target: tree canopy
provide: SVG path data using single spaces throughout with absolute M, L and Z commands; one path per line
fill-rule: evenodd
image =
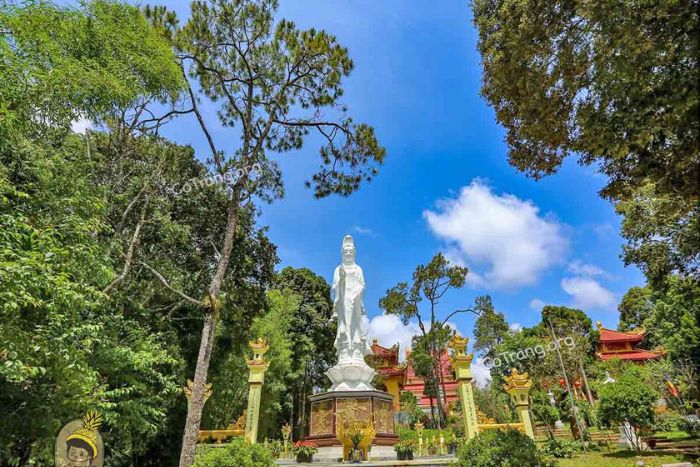
M 592 165 L 609 177 L 601 194 L 616 203 L 618 212 L 624 216 L 623 233 L 629 242 L 625 250 L 626 261 L 640 266 L 650 279 L 663 280 L 663 274 L 673 271 L 698 275 L 700 248 L 698 237 L 698 206 L 700 202 L 700 93 L 699 43 L 694 38 L 700 34 L 699 8 L 697 0 L 673 1 L 598 3 L 565 1 L 554 4 L 527 0 L 471 0 L 475 24 L 480 32 L 478 45 L 483 65 L 482 94 L 495 109 L 497 121 L 505 127 L 509 161 L 514 167 L 536 178 L 555 173 L 567 157 L 576 156 L 580 164 Z

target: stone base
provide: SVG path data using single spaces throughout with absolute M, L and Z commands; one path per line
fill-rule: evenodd
M 329 461 L 332 462 L 342 462 L 343 450 L 341 446 L 325 446 L 323 447 L 319 447 L 318 452 L 314 455 L 314 459 L 323 462 Z M 370 459 L 374 461 L 385 460 L 392 460 L 396 459 L 396 453 L 392 446 L 372 446 L 370 453 Z
M 329 369 L 326 374 L 333 383 L 330 391 L 369 391 L 373 390 L 371 384 L 372 380 L 376 374 L 376 371 L 364 362 L 364 359 L 359 361 L 351 361 L 337 364 Z
M 319 447 L 336 447 L 340 448 L 341 444 L 336 435 L 337 416 L 348 403 L 357 404 L 358 417 L 372 420 L 376 433 L 373 443 L 372 454 L 377 446 L 392 446 L 398 442 L 394 421 L 393 396 L 385 392 L 372 389 L 367 391 L 331 391 L 310 396 L 311 410 L 309 435 L 306 440 L 315 442 Z

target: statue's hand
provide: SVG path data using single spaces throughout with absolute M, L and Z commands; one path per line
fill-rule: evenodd
M 346 272 L 343 267 L 340 267 L 339 272 L 339 274 L 340 278 L 344 278 L 346 276 Z

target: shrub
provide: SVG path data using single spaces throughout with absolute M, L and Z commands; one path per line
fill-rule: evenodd
M 229 444 L 224 447 L 209 447 L 199 450 L 196 457 L 194 467 L 275 467 L 275 463 L 273 459 L 272 453 L 261 444 L 251 444 L 240 438 L 236 438 Z
M 634 431 L 638 440 L 644 430 L 650 428 L 654 421 L 654 407 L 657 397 L 653 390 L 632 375 L 627 375 L 615 382 L 604 385 L 599 392 L 600 400 L 598 407 L 598 416 L 601 424 L 606 427 L 616 424 L 628 422 Z M 635 442 L 635 437 L 628 435 L 636 450 L 641 451 L 643 447 L 642 443 Z
M 556 462 L 546 461 L 537 449 L 533 440 L 518 431 L 512 430 L 505 431 L 497 430 L 490 430 L 482 433 L 467 442 L 458 450 L 458 467 L 545 467 L 555 466 Z
M 572 458 L 580 450 L 580 444 L 576 441 L 549 439 L 542 446 L 541 450 L 545 455 L 557 458 Z
M 413 452 L 415 449 L 415 444 L 414 442 L 409 440 L 410 441 L 401 441 L 395 444 L 394 446 L 394 450 L 397 454 L 401 454 L 409 452 Z
M 653 432 L 663 432 L 678 431 L 683 429 L 683 419 L 679 415 L 675 414 L 670 414 L 666 413 L 657 416 L 651 428 Z
M 297 441 L 293 447 L 293 453 L 296 455 L 311 456 L 317 452 L 318 452 L 318 446 L 314 443 L 310 441 Z
M 688 434 L 693 437 L 697 437 L 700 436 L 700 422 L 696 419 L 691 418 L 687 416 L 682 416 L 684 417 L 680 417 L 680 429 Z

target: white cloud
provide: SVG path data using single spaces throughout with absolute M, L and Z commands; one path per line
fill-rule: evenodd
M 589 277 L 594 277 L 598 276 L 603 277 L 610 277 L 605 271 L 598 267 L 594 265 L 584 263 L 579 260 L 575 260 L 568 264 L 568 271 L 578 276 Z
M 423 214 L 431 230 L 446 242 L 453 258 L 458 257 L 465 263 L 484 264 L 489 268 L 481 276 L 475 275 L 476 281 L 494 286 L 520 286 L 534 284 L 542 272 L 560 261 L 567 248 L 567 241 L 562 231 L 564 226 L 555 220 L 545 218 L 540 215 L 539 208 L 530 201 L 520 199 L 510 194 L 495 195 L 488 186 L 476 178 L 469 186 L 463 187 L 457 199 L 439 200 L 434 211 L 426 210 Z
M 372 229 L 363 227 L 358 225 L 354 225 L 352 228 L 353 231 L 357 233 L 362 235 L 366 235 L 372 237 L 376 236 L 375 232 Z
M 368 332 L 370 339 L 376 338 L 380 345 L 389 348 L 398 342 L 400 347 L 400 359 L 403 360 L 406 350 L 411 348 L 413 336 L 421 332 L 417 323 L 411 322 L 407 325 L 403 324 L 398 316 L 384 314 L 372 318 L 369 323 Z
M 522 331 L 523 327 L 521 324 L 516 322 L 517 323 L 512 323 L 509 325 L 509 329 L 514 332 L 518 333 Z
M 93 125 L 91 121 L 82 117 L 76 120 L 71 123 L 71 130 L 75 133 L 84 134 L 87 129 L 91 129 Z
M 532 309 L 539 312 L 546 305 L 545 302 L 537 298 L 531 300 L 529 306 Z
M 476 383 L 480 388 L 484 388 L 488 386 L 491 380 L 490 371 L 484 364 L 484 358 L 477 358 L 475 362 L 473 362 L 471 367 L 473 376 L 476 381 Z
M 591 278 L 582 277 L 562 278 L 561 285 L 562 289 L 573 298 L 574 305 L 584 310 L 592 309 L 609 310 L 614 309 L 616 302 L 614 295 L 611 291 L 602 286 L 599 282 Z

